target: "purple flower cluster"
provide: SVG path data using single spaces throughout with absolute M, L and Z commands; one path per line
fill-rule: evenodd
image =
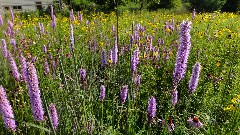
M 20 75 L 15 61 L 11 53 L 8 53 L 8 61 L 9 61 L 12 73 L 13 76 L 16 80 L 17 81 L 19 82 L 20 80 Z
M 121 102 L 124 103 L 126 102 L 128 91 L 128 85 L 124 85 L 123 87 L 122 85 L 121 94 Z
M 53 126 L 55 130 L 56 130 L 59 124 L 58 120 L 58 116 L 57 111 L 55 105 L 56 104 L 51 103 L 49 106 L 49 109 L 50 113 Z
M 44 59 L 44 74 L 47 75 L 48 75 L 50 71 L 48 62 L 46 56 Z
M 3 28 L 4 27 L 4 23 L 2 17 L 2 15 L 0 15 L 0 24 Z
M 140 85 L 141 79 L 141 75 L 137 75 L 136 78 L 136 84 L 138 88 Z
M 100 90 L 100 99 L 102 102 L 105 98 L 105 90 L 106 90 L 104 85 L 101 85 Z
M 39 83 L 36 69 L 33 63 L 29 62 L 27 62 L 27 79 L 28 91 L 30 99 L 32 111 L 35 121 L 40 121 L 44 120 L 44 112 L 42 104 L 42 101 L 40 95 Z
M 75 20 L 75 16 L 74 15 L 73 9 L 71 9 L 70 14 L 70 20 L 73 21 Z
M 191 94 L 195 91 L 198 84 L 198 81 L 200 73 L 200 66 L 201 66 L 199 62 L 197 62 L 194 66 L 192 70 L 192 74 L 190 80 L 188 89 L 190 94 Z
M 82 21 L 82 15 L 78 10 L 78 19 L 81 24 Z
M 14 115 L 12 109 L 12 108 L 7 98 L 6 92 L 5 91 L 3 87 L 1 85 L 0 88 L 0 110 L 2 115 L 2 119 L 4 120 L 5 127 L 13 131 L 16 131 L 17 127 L 16 123 L 14 119 Z
M 104 68 L 107 64 L 106 56 L 106 52 L 103 48 L 102 53 L 102 65 Z
M 8 52 L 6 43 L 5 39 L 2 39 L 2 47 L 3 55 L 6 59 L 8 56 Z
M 156 112 L 157 108 L 156 110 L 157 103 L 156 105 L 156 99 L 152 96 L 151 96 L 148 101 L 148 120 L 151 124 L 152 118 L 153 120 L 156 116 Z
M 22 78 L 26 83 L 27 81 L 27 77 L 28 79 L 27 74 L 28 76 L 27 71 L 27 67 L 26 58 L 22 55 L 21 51 L 19 54 L 19 58 L 21 66 L 21 70 Z
M 188 21 L 184 21 L 181 23 L 180 36 L 180 43 L 177 54 L 176 59 L 175 67 L 173 75 L 174 79 L 173 80 L 173 85 L 175 88 L 178 84 L 184 77 L 186 71 L 188 58 L 189 56 L 191 45 L 190 38 L 191 40 L 190 32 L 191 26 L 191 22 L 187 20 Z
M 117 37 L 115 40 L 114 46 L 112 50 L 112 60 L 113 64 L 115 64 L 116 66 L 118 59 L 118 50 L 117 41 Z
M 74 45 L 74 36 L 73 27 L 71 23 L 70 26 L 70 49 L 72 52 Z
M 139 49 L 137 48 L 134 52 L 131 62 L 131 70 L 133 74 L 134 72 L 135 70 L 136 72 L 137 66 L 139 63 Z
M 177 103 L 178 101 L 178 91 L 175 89 L 172 93 L 172 103 L 174 107 Z
M 52 20 L 52 27 L 55 28 L 56 28 L 56 17 L 57 16 L 53 15 Z

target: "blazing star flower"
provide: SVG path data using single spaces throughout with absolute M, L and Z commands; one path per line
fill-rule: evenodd
M 27 81 L 27 66 L 26 59 L 22 54 L 22 52 L 19 52 L 19 58 L 21 66 L 21 70 L 22 78 L 26 83 Z
M 50 5 L 50 11 L 52 20 L 54 16 L 52 15 L 54 15 L 53 6 L 54 5 Z
M 78 19 L 81 24 L 82 21 L 82 15 L 78 10 Z
M 3 87 L 1 85 L 0 88 L 0 113 L 1 111 L 3 122 L 4 120 L 5 127 L 13 131 L 16 131 L 17 127 L 16 123 L 14 119 L 14 115 L 12 109 L 12 108 L 7 98 L 6 92 L 5 91 Z
M 172 93 L 172 103 L 174 107 L 177 103 L 178 101 L 178 91 L 176 90 L 175 89 Z
M 5 39 L 2 39 L 2 47 L 3 55 L 6 59 L 8 56 L 8 52 L 6 43 Z
M 152 96 L 151 96 L 148 101 L 148 120 L 151 124 L 151 122 L 156 116 L 156 99 Z
M 102 53 L 102 65 L 104 68 L 107 64 L 106 56 L 106 52 L 103 48 Z
M 112 59 L 113 61 L 112 60 L 113 64 L 115 64 L 116 66 L 118 59 L 118 52 L 117 39 L 115 39 L 114 48 L 113 46 L 112 53 Z
M 70 49 L 72 52 L 74 45 L 74 36 L 73 27 L 71 23 L 70 26 Z
M 189 56 L 191 45 L 190 38 L 191 40 L 190 32 L 191 26 L 191 22 L 187 21 L 183 21 L 181 24 L 180 37 L 180 43 L 177 54 L 176 59 L 175 67 L 173 75 L 173 86 L 176 87 L 177 87 L 178 83 L 183 79 L 186 71 L 188 58 Z
M 124 85 L 123 87 L 122 85 L 121 96 L 121 101 L 123 105 L 126 101 L 128 92 L 128 85 Z
M 45 75 L 48 75 L 50 71 L 48 62 L 46 57 L 44 57 L 44 71 Z
M 74 13 L 72 8 L 70 12 L 70 17 L 71 21 L 74 21 L 75 19 Z
M 52 103 L 49 105 L 49 109 L 51 117 L 52 122 L 54 129 L 55 130 L 56 130 L 59 124 L 58 120 L 58 116 L 57 111 L 55 106 L 56 105 Z
M 196 13 L 195 9 L 193 9 L 192 16 L 192 20 L 194 20 L 196 15 Z
M 141 79 L 141 75 L 137 75 L 136 78 L 136 84 L 138 88 L 140 85 Z
M 135 70 L 136 72 L 137 66 L 139 63 L 139 49 L 137 48 L 134 52 L 131 62 L 131 70 L 133 74 L 134 72 Z
M 100 99 L 102 102 L 105 98 L 105 86 L 103 85 L 101 85 L 100 90 Z
M 187 121 L 189 124 L 195 128 L 203 128 L 204 125 L 202 124 L 196 116 L 192 117 L 194 118 L 189 118 Z
M 194 66 L 192 70 L 192 73 L 189 84 L 189 88 L 188 89 L 190 94 L 191 94 L 195 91 L 198 84 L 198 81 L 200 73 L 200 66 L 201 66 L 199 62 L 197 62 Z
M 17 66 L 15 61 L 11 53 L 8 53 L 8 61 L 9 61 L 12 73 L 13 76 L 16 80 L 17 81 L 19 82 L 20 80 L 20 74 L 19 74 Z
M 56 28 L 56 17 L 57 16 L 53 15 L 52 20 L 52 27 L 55 28 Z
M 12 8 L 10 8 L 10 12 L 12 20 L 13 23 L 14 21 L 14 14 L 12 10 Z
M 3 28 L 4 27 L 4 23 L 2 17 L 2 15 L 0 15 L 0 24 Z
M 32 111 L 35 121 L 40 121 L 44 120 L 44 113 L 42 103 L 40 91 L 39 87 L 39 83 L 36 69 L 33 63 L 29 62 L 27 62 L 27 81 L 28 91 L 30 99 Z
M 16 48 L 16 41 L 13 37 L 10 41 L 10 44 L 14 47 L 12 48 Z
M 86 70 L 81 68 L 80 70 L 80 74 L 81 80 L 85 80 L 86 76 Z

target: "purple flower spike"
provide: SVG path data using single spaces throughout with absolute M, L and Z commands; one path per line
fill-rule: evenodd
M 32 111 L 34 118 L 35 121 L 40 121 L 44 120 L 44 112 L 42 104 L 42 101 L 40 95 L 39 83 L 36 69 L 33 63 L 29 62 L 27 62 L 27 79 L 28 91 L 30 99 Z
M 106 52 L 103 48 L 102 53 L 102 66 L 105 67 L 106 67 L 107 63 L 106 56 Z
M 138 88 L 140 86 L 141 76 L 142 75 L 137 75 L 136 78 L 136 84 Z
M 121 96 L 121 101 L 123 105 L 126 101 L 128 92 L 128 85 L 124 85 L 123 87 L 122 85 Z
M 58 120 L 58 116 L 57 111 L 55 106 L 56 105 L 52 103 L 49 105 L 49 109 L 51 117 L 52 122 L 54 129 L 55 130 L 56 130 L 59 124 Z
M 53 18 L 54 13 L 53 9 L 53 5 L 50 5 L 50 11 L 52 20 Z
M 3 122 L 4 120 L 5 127 L 13 131 L 16 131 L 17 127 L 16 123 L 14 119 L 14 115 L 12 109 L 12 108 L 7 98 L 7 96 L 5 91 L 3 87 L 1 85 L 0 88 L 0 109 L 2 116 Z
M 26 83 L 27 81 L 27 63 L 25 62 L 27 62 L 25 57 L 23 56 L 21 52 L 20 51 L 19 56 L 21 66 L 21 70 L 22 78 Z
M 74 15 L 73 9 L 71 9 L 70 14 L 70 20 L 73 21 L 75 20 L 75 16 Z
M 175 89 L 172 93 L 172 103 L 174 107 L 177 103 L 178 101 L 178 91 L 176 90 Z
M 100 90 L 100 99 L 102 102 L 105 98 L 105 86 L 103 85 L 101 85 Z
M 81 24 L 82 21 L 82 15 L 78 10 L 78 19 Z
M 47 52 L 47 48 L 46 45 L 43 45 L 43 51 L 46 55 Z
M 4 27 L 4 23 L 2 17 L 2 15 L 0 15 L 0 24 L 3 28 Z
M 152 96 L 151 96 L 148 101 L 148 120 L 150 124 L 151 122 L 156 116 L 156 112 L 157 108 L 156 110 L 157 103 L 156 105 L 156 99 Z
M 199 62 L 197 62 L 194 66 L 192 70 L 192 73 L 189 84 L 189 88 L 188 89 L 190 94 L 191 94 L 195 91 L 198 84 L 199 77 L 200 73 L 200 66 L 201 66 Z
M 13 23 L 14 21 L 14 14 L 12 10 L 12 8 L 10 8 L 10 12 L 12 20 Z
M 57 16 L 53 15 L 52 20 L 52 27 L 55 28 L 56 28 L 56 17 Z
M 16 80 L 17 81 L 19 82 L 20 80 L 20 74 L 19 74 L 17 66 L 15 61 L 11 53 L 8 53 L 8 61 L 9 61 L 12 73 L 13 76 Z
M 8 52 L 6 43 L 5 39 L 2 39 L 2 47 L 3 55 L 6 59 L 8 56 Z
M 189 56 L 191 45 L 190 38 L 191 40 L 190 32 L 191 26 L 191 22 L 187 21 L 183 21 L 181 24 L 180 35 L 180 45 L 179 45 L 177 54 L 176 59 L 175 67 L 173 75 L 173 86 L 176 87 L 177 87 L 178 83 L 183 79 L 186 71 L 188 58 Z
M 115 64 L 116 66 L 118 59 L 118 52 L 117 39 L 115 39 L 115 40 L 114 46 L 112 50 L 112 54 L 113 62 L 112 60 L 113 64 Z
M 13 37 L 10 41 L 10 44 L 14 47 L 12 48 L 16 48 L 16 41 Z
M 193 9 L 192 16 L 192 20 L 194 20 L 196 15 L 196 13 L 195 9 Z
M 139 49 L 137 48 L 134 52 L 134 54 L 131 61 L 131 70 L 133 74 L 135 70 L 136 72 L 137 66 L 139 63 Z
M 80 69 L 80 74 L 81 80 L 85 80 L 86 76 L 86 69 Z
M 46 56 L 44 59 L 44 74 L 47 75 L 48 75 L 50 71 L 48 62 Z
M 73 27 L 71 23 L 70 26 L 70 50 L 73 51 L 74 43 L 74 36 Z

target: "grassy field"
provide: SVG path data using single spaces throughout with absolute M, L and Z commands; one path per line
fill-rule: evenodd
M 0 122 L 0 134 L 114 134 L 234 134 L 240 134 L 239 110 L 240 94 L 240 39 L 240 16 L 235 14 L 218 12 L 198 14 L 193 19 L 191 13 L 179 15 L 163 11 L 161 12 L 146 12 L 138 13 L 124 12 L 119 14 L 118 20 L 115 13 L 107 14 L 101 13 L 89 15 L 75 13 L 68 18 L 57 14 L 56 18 L 50 15 L 40 16 L 33 14 L 26 15 L 14 14 L 14 19 L 9 15 L 2 15 L 3 24 L 0 28 L 1 30 L 0 37 L 2 41 L 0 59 L 0 102 L 0 107 L 3 118 Z M 176 79 L 174 75 L 180 46 L 185 44 L 186 40 L 190 40 L 190 52 L 188 58 L 185 76 L 173 84 Z M 193 67 L 197 61 L 200 65 L 199 78 L 195 80 L 198 84 L 194 92 L 189 93 L 189 85 Z M 174 89 L 179 92 L 173 97 Z M 183 22 L 188 22 L 186 29 Z M 7 99 L 3 92 L 7 93 Z M 4 40 L 7 42 L 5 47 Z

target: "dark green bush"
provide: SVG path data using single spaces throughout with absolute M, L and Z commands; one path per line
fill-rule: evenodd
M 190 5 L 191 3 L 192 8 L 194 8 L 198 11 L 206 12 L 210 12 L 222 9 L 223 6 L 226 2 L 226 0 L 189 0 Z

